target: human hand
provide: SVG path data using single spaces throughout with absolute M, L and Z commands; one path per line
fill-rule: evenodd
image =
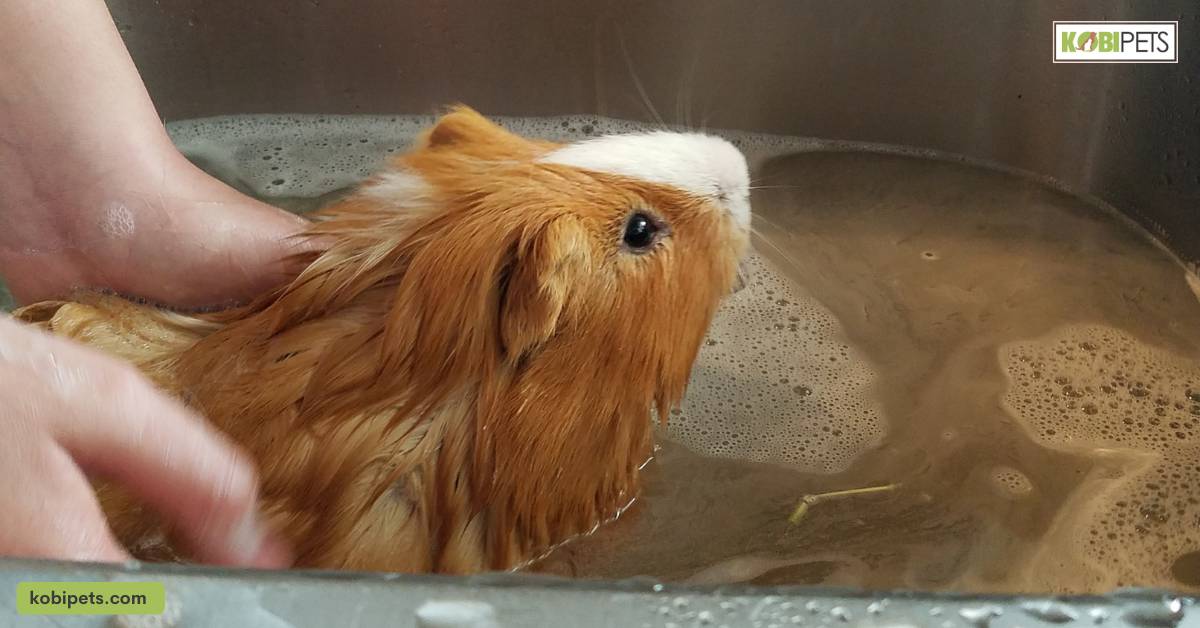
M 304 228 L 304 220 L 240 194 L 189 163 L 173 146 L 102 0 L 45 3 L 40 0 L 6 0 L 0 3 L 0 271 L 18 303 L 65 297 L 75 288 L 102 288 L 172 306 L 194 308 L 247 300 L 280 283 L 300 270 L 283 258 L 305 246 L 286 237 Z
M 69 296 L 73 289 L 103 288 L 166 305 L 185 308 L 217 306 L 248 300 L 290 278 L 301 269 L 289 257 L 309 245 L 289 237 L 305 227 L 305 220 L 240 194 L 188 162 L 168 142 L 139 147 L 139 154 L 122 158 L 94 148 L 95 154 L 68 147 L 56 156 L 54 166 L 43 168 L 32 162 L 20 172 L 0 167 L 5 185 L 0 200 L 0 268 L 18 304 Z
M 111 533 L 86 474 L 98 474 L 132 491 L 157 511 L 192 544 L 196 557 L 207 562 L 268 568 L 286 566 L 289 560 L 284 546 L 259 525 L 257 515 L 257 475 L 247 457 L 203 421 L 155 390 L 134 368 L 60 338 L 56 338 L 0 315 L 0 505 L 0 555 L 117 562 L 129 558 Z

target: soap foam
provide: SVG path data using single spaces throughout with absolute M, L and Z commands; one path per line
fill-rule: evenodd
M 869 363 L 842 339 L 841 325 L 823 305 L 777 273 L 760 257 L 750 257 L 747 266 L 751 277 L 746 287 L 728 299 L 717 314 L 698 357 L 683 406 L 669 418 L 670 434 L 689 448 L 711 455 L 785 465 L 807 472 L 834 473 L 846 469 L 860 454 L 874 446 L 884 437 L 885 423 L 878 405 L 868 400 L 875 376 Z
M 188 157 L 222 180 L 232 183 L 259 198 L 314 198 L 354 185 L 380 168 L 386 161 L 410 148 L 418 135 L 435 123 L 435 116 L 246 115 L 203 118 L 169 123 L 166 128 L 175 145 Z M 488 118 L 518 135 L 556 142 L 572 142 L 596 136 L 654 131 L 663 127 L 605 117 L 575 115 L 543 118 L 493 117 Z M 813 139 L 716 130 L 708 132 L 725 138 L 744 152 L 751 164 L 771 156 L 810 149 L 821 144 Z M 681 127 L 667 127 L 671 130 L 689 131 Z
M 1065 450 L 1090 452 L 1101 458 L 1124 457 L 1127 469 L 1113 474 L 1106 490 L 1099 491 L 1086 503 L 1062 513 L 1074 519 L 1076 551 L 1108 574 L 1108 586 L 1124 586 L 1144 582 L 1148 573 L 1169 582 L 1172 562 L 1180 555 L 1200 548 L 1200 500 L 1195 496 L 1200 483 L 1200 370 L 1196 363 L 1142 343 L 1118 329 L 1093 325 L 1066 327 L 1044 338 L 1004 346 L 1000 357 L 1011 382 L 1002 402 L 1036 439 L 1046 446 Z
M 1027 496 L 1034 490 L 1034 486 L 1026 474 L 1016 469 L 1005 466 L 998 466 L 993 469 L 990 476 L 994 484 L 1004 496 L 1015 498 L 1021 498 Z

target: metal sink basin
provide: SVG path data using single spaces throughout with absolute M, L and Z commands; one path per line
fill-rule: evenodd
M 1038 175 L 1078 195 L 1115 208 L 1139 224 L 1194 270 L 1200 261 L 1200 6 L 1192 0 L 963 3 L 951 0 L 893 3 L 728 0 L 435 2 L 284 0 L 249 2 L 109 0 L 111 10 L 162 116 L 169 120 L 247 113 L 429 114 L 447 103 L 462 102 L 493 116 L 542 116 L 581 114 L 830 139 L 926 149 Z M 296 572 L 262 573 L 173 566 L 104 567 L 31 561 L 0 561 L 0 587 L 23 580 L 162 579 L 183 605 L 184 625 L 357 626 L 722 626 L 848 625 L 881 626 L 1200 625 L 1195 600 L 1162 591 L 1126 591 L 1103 597 L 982 596 L 789 588 L 685 588 L 645 581 L 585 582 L 507 575 L 458 578 Z M 1177 64 L 1053 64 L 1051 46 L 1053 20 L 1178 20 L 1181 53 Z M 102 618 L 26 617 L 21 625 L 106 625 Z

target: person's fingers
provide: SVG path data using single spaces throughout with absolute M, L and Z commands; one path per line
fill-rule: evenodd
M 170 177 L 161 183 L 134 188 L 114 182 L 98 186 L 76 205 L 101 207 L 102 219 L 82 221 L 53 248 L 37 242 L 18 249 L 0 247 L 0 263 L 7 276 L 8 288 L 18 303 L 28 304 L 47 299 L 68 297 L 74 289 L 106 288 L 123 295 L 181 309 L 212 309 L 252 300 L 295 277 L 307 263 L 308 253 L 321 247 L 319 243 L 300 234 L 312 224 L 308 220 L 242 194 L 187 163 L 169 166 Z M 169 162 L 185 160 L 168 157 Z
M 112 534 L 89 483 L 67 453 L 28 418 L 31 413 L 53 411 L 54 402 L 46 403 L 46 391 L 40 390 L 41 384 L 27 375 L 0 368 L 6 381 L 0 388 L 5 393 L 19 388 L 28 394 L 0 405 L 0 501 L 5 506 L 0 511 L 0 553 L 24 557 L 119 562 L 129 558 Z
M 59 406 L 43 410 L 50 433 L 86 471 L 100 473 L 135 492 L 163 515 L 191 542 L 198 558 L 218 563 L 272 567 L 285 565 L 287 558 L 257 518 L 257 476 L 250 461 L 232 443 L 176 402 L 163 395 L 132 368 L 76 345 L 25 327 L 15 331 L 0 327 L 0 345 L 23 346 L 30 352 L 22 359 L 8 358 L 11 366 L 24 369 L 47 384 Z M 0 325 L 16 325 L 10 321 L 0 321 Z
M 193 262 L 202 268 L 223 271 L 224 277 L 214 275 L 203 279 L 204 283 L 213 282 L 210 289 L 215 294 L 226 294 L 231 298 L 243 300 L 253 299 L 295 277 L 308 263 L 307 254 L 319 248 L 320 242 L 301 235 L 311 224 L 308 220 L 228 190 L 237 197 L 207 208 L 206 222 L 196 227 L 205 230 L 194 238 L 196 244 L 181 241 L 179 248 L 191 247 L 195 249 Z
M 312 224 L 306 219 L 250 197 L 218 180 L 176 155 L 158 189 L 151 190 L 144 205 L 152 210 L 128 243 L 135 258 L 141 262 L 156 262 L 161 269 L 146 277 L 124 272 L 120 264 L 110 272 L 106 283 L 129 290 L 134 294 L 177 307 L 194 308 L 218 307 L 251 300 L 291 279 L 303 269 L 304 263 L 296 263 L 297 255 L 318 247 L 312 239 L 299 235 Z
M 113 379 L 110 395 L 86 410 L 86 417 L 73 407 L 74 412 L 62 415 L 54 427 L 58 440 L 86 470 L 102 474 L 135 492 L 163 515 L 189 540 L 199 559 L 220 563 L 257 566 L 269 539 L 257 513 L 257 478 L 250 461 L 226 440 L 179 407 L 155 394 L 145 383 L 126 374 Z

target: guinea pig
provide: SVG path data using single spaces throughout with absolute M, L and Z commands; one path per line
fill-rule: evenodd
M 189 316 L 94 292 L 20 309 L 17 318 L 109 352 L 133 363 L 164 390 L 182 400 L 246 448 L 260 467 L 264 517 L 291 542 L 299 567 L 410 572 L 465 573 L 513 568 L 617 515 L 638 493 L 639 470 L 651 455 L 653 414 L 663 418 L 681 400 L 701 343 L 719 302 L 732 290 L 750 237 L 749 177 L 745 157 L 723 139 L 697 134 L 661 132 L 606 136 L 565 144 L 528 140 L 506 131 L 467 107 L 451 109 L 404 154 L 335 204 L 317 213 L 304 236 L 319 244 L 298 277 L 246 306 Z M 114 486 L 97 488 L 116 536 L 142 559 L 188 558 L 155 515 Z

